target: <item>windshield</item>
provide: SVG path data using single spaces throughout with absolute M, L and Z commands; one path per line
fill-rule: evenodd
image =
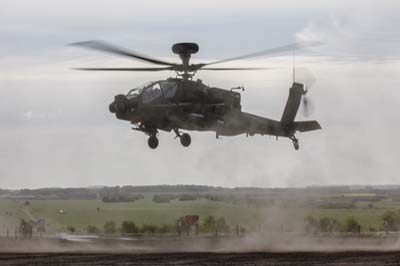
M 147 82 L 132 89 L 128 92 L 127 96 L 138 96 L 143 90 L 143 89 L 153 83 L 153 81 L 149 81 L 151 82 Z
M 164 81 L 160 82 L 160 83 L 163 90 L 164 96 L 166 98 L 171 98 L 175 96 L 177 88 L 177 86 L 176 82 L 168 81 Z
M 149 103 L 161 97 L 162 97 L 163 94 L 159 82 L 157 82 L 146 88 L 143 93 L 142 98 L 143 103 Z

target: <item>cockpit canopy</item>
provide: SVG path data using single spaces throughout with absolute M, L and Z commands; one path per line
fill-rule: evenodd
M 154 83 L 152 80 L 151 82 L 147 82 L 134 88 L 129 91 L 127 95 L 128 97 L 129 99 L 130 97 L 128 96 L 134 97 L 135 97 L 141 94 L 144 88 L 148 87 L 149 86 L 153 83 Z
M 128 98 L 138 97 L 136 96 L 142 95 L 142 102 L 146 104 L 146 103 L 150 103 L 155 100 L 161 98 L 173 98 L 175 95 L 178 87 L 176 82 L 168 80 L 166 81 L 158 81 L 154 82 L 154 81 L 146 83 L 130 90 L 127 95 Z

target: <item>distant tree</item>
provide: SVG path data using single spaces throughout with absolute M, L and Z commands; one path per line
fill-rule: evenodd
M 221 232 L 225 233 L 229 232 L 230 229 L 225 220 L 225 218 L 221 217 L 222 218 L 218 218 L 215 223 L 216 227 L 215 229 L 216 233 L 217 236 L 219 232 L 220 234 Z
M 32 236 L 33 230 L 33 223 L 31 221 L 27 221 L 21 218 L 18 230 L 20 234 L 23 238 L 31 238 Z
M 216 220 L 214 216 L 207 216 L 204 220 L 202 225 L 205 231 L 209 232 L 211 231 L 215 231 L 216 224 Z
M 132 221 L 123 221 L 121 225 L 121 233 L 126 234 L 131 234 L 138 233 L 139 231 L 139 229 L 136 224 Z
M 104 233 L 107 234 L 112 234 L 116 233 L 117 229 L 116 231 L 116 223 L 113 221 L 107 221 L 104 225 Z
M 343 229 L 345 232 L 360 233 L 361 229 L 361 226 L 357 220 L 353 217 L 349 217 L 344 223 L 344 225 Z
M 100 231 L 96 226 L 92 225 L 88 225 L 87 230 L 88 233 L 92 234 L 96 234 L 100 232 Z
M 67 231 L 71 233 L 75 233 L 76 229 L 74 226 L 69 225 L 68 227 L 67 225 Z
M 398 231 L 400 228 L 400 212 L 390 211 L 386 211 L 383 215 L 382 217 L 383 221 L 383 226 L 385 231 Z
M 339 231 L 340 226 L 336 219 L 328 217 L 321 217 L 319 221 L 319 230 L 322 232 L 330 232 Z

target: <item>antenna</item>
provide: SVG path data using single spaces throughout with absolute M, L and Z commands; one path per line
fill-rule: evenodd
M 295 81 L 295 49 L 293 49 L 293 84 Z

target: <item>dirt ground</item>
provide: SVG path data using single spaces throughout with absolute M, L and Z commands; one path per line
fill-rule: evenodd
M 400 265 L 400 252 L 310 252 L 268 253 L 198 253 L 166 253 L 132 254 L 106 254 L 100 253 L 96 254 L 90 253 L 85 254 L 81 253 L 40 253 L 0 254 L 0 265 L 8 266 L 11 265 L 36 265 L 40 266 L 61 265 L 72 265 L 76 266 L 99 265 L 103 266 L 114 265 L 210 265 L 269 265 L 273 266 L 284 265 L 295 265 L 299 266 L 320 265 L 358 265 L 363 266 L 396 265 Z
M 85 236 L 67 235 L 55 238 L 24 240 L 0 239 L 0 266 L 19 265 L 48 266 L 53 265 L 117 265 L 121 266 L 130 265 L 275 265 L 298 265 L 302 266 L 315 265 L 372 265 L 400 265 L 400 246 L 397 238 L 372 238 L 321 238 L 287 235 L 271 235 L 225 238 L 174 238 L 158 239 L 106 238 Z

